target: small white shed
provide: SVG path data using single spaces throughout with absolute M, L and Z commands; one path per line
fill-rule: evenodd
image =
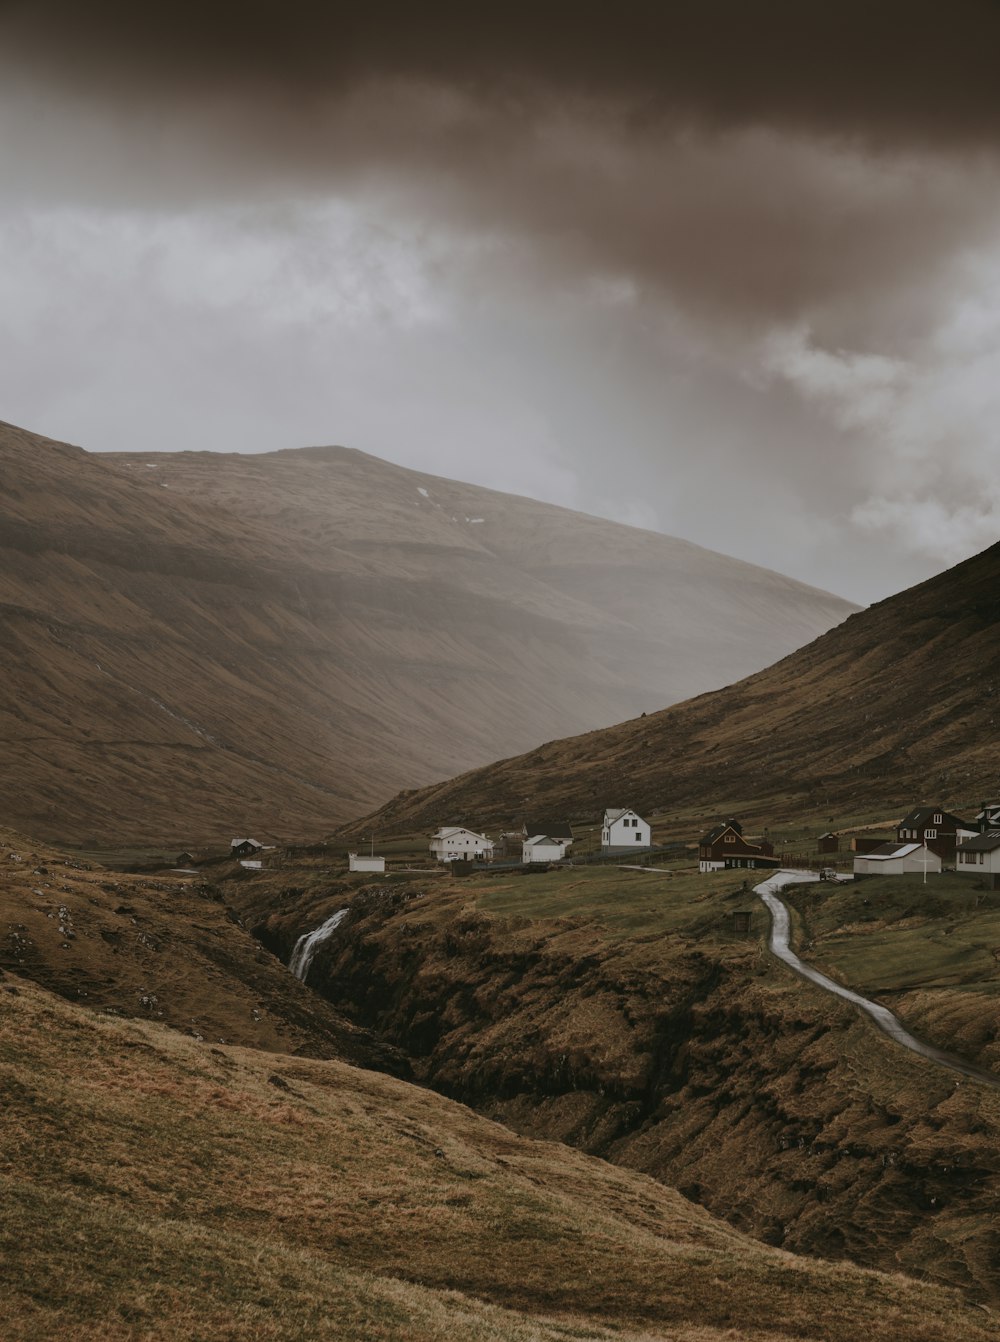
M 349 852 L 349 871 L 354 872 L 364 872 L 385 873 L 385 858 L 381 856 L 367 855 Z
M 602 850 L 607 853 L 639 851 L 651 847 L 651 827 L 632 808 L 618 808 L 605 810 L 602 827 Z
M 939 873 L 942 869 L 942 859 L 923 844 L 911 842 L 907 843 L 885 843 L 871 852 L 855 856 L 853 864 L 854 873 L 864 875 L 889 875 Z
M 545 835 L 535 835 L 525 840 L 522 845 L 522 863 L 536 862 L 543 863 L 563 861 L 566 851 L 566 845 L 564 841 Z

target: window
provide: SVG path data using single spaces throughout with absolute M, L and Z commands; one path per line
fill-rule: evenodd
M 924 833 L 924 837 L 927 839 L 935 839 L 937 836 L 937 830 L 933 828 L 927 828 Z
M 640 842 L 642 841 L 642 836 L 640 832 L 636 832 L 635 836 L 635 841 Z
M 725 835 L 725 843 L 735 843 L 736 836 L 731 833 Z
M 935 824 L 941 824 L 943 820 L 942 813 L 937 813 L 933 815 L 933 820 Z

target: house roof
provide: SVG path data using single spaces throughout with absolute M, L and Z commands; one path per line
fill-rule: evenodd
M 968 840 L 959 845 L 959 851 L 993 851 L 1000 848 L 1000 830 L 992 830 Z
M 917 842 L 896 842 L 886 843 L 866 854 L 858 854 L 858 857 L 865 859 L 886 860 L 905 857 L 921 849 L 923 845 Z
M 569 841 L 573 839 L 573 833 L 570 824 L 565 821 L 545 820 L 539 821 L 535 820 L 524 824 L 524 831 L 526 835 L 546 835 L 553 838 L 560 838 Z
M 525 844 L 531 846 L 545 846 L 549 845 L 563 847 L 566 841 L 550 834 L 536 834 L 524 840 Z
M 948 812 L 942 806 L 916 807 L 904 817 L 898 827 L 919 828 L 933 822 L 933 816 L 942 815 L 942 821 L 955 822 L 956 826 L 962 828 L 972 828 L 969 824 L 953 813 Z
M 249 844 L 256 848 L 262 848 L 263 845 L 258 841 L 252 838 L 246 837 L 248 838 L 236 838 L 231 841 L 231 848 L 236 848 L 245 844 Z
M 431 837 L 434 839 L 447 839 L 459 834 L 469 834 L 475 838 L 485 842 L 489 842 L 486 836 L 472 830 L 465 826 L 449 826 L 447 827 L 442 827 Z
M 732 829 L 735 834 L 742 838 L 742 826 L 736 819 L 730 819 L 714 826 L 700 841 L 701 844 L 711 844 L 718 840 L 726 831 Z

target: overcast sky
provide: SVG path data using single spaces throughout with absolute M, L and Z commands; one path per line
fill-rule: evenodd
M 342 442 L 411 467 L 538 497 L 691 539 L 866 602 L 885 596 L 995 542 L 1000 534 L 1000 15 L 994 0 L 842 0 L 834 6 L 778 0 L 617 0 L 592 12 L 580 3 L 253 3 L 0 3 L 0 418 L 96 450 L 262 450 Z

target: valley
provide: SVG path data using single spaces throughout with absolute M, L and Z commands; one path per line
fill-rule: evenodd
M 982 1301 L 1000 1301 L 993 1249 L 999 1184 L 1000 1093 L 909 1055 L 851 1007 L 796 977 L 766 952 L 767 913 L 734 872 L 692 876 L 680 861 L 659 872 L 582 868 L 544 873 L 437 878 L 395 877 L 372 886 L 347 878 L 323 891 L 321 881 L 292 901 L 275 898 L 277 874 L 242 887 L 247 920 L 264 942 L 286 958 L 303 927 L 317 924 L 332 909 L 348 909 L 337 931 L 318 948 L 307 981 L 348 1017 L 404 1051 L 417 1079 L 526 1135 L 563 1142 L 658 1178 L 755 1237 L 795 1251 L 932 1277 L 960 1287 Z M 845 980 L 889 1006 L 931 1043 L 998 1074 L 996 993 L 979 959 L 951 993 L 937 993 L 927 948 L 921 989 L 906 997 L 886 996 L 884 982 Z M 993 900 L 967 888 L 920 914 L 927 935 L 949 933 L 967 944 L 989 936 Z M 812 883 L 787 897 L 812 920 L 859 898 L 852 887 Z M 845 981 L 821 947 L 808 940 L 810 960 Z M 750 910 L 750 933 L 733 931 L 735 910 Z

